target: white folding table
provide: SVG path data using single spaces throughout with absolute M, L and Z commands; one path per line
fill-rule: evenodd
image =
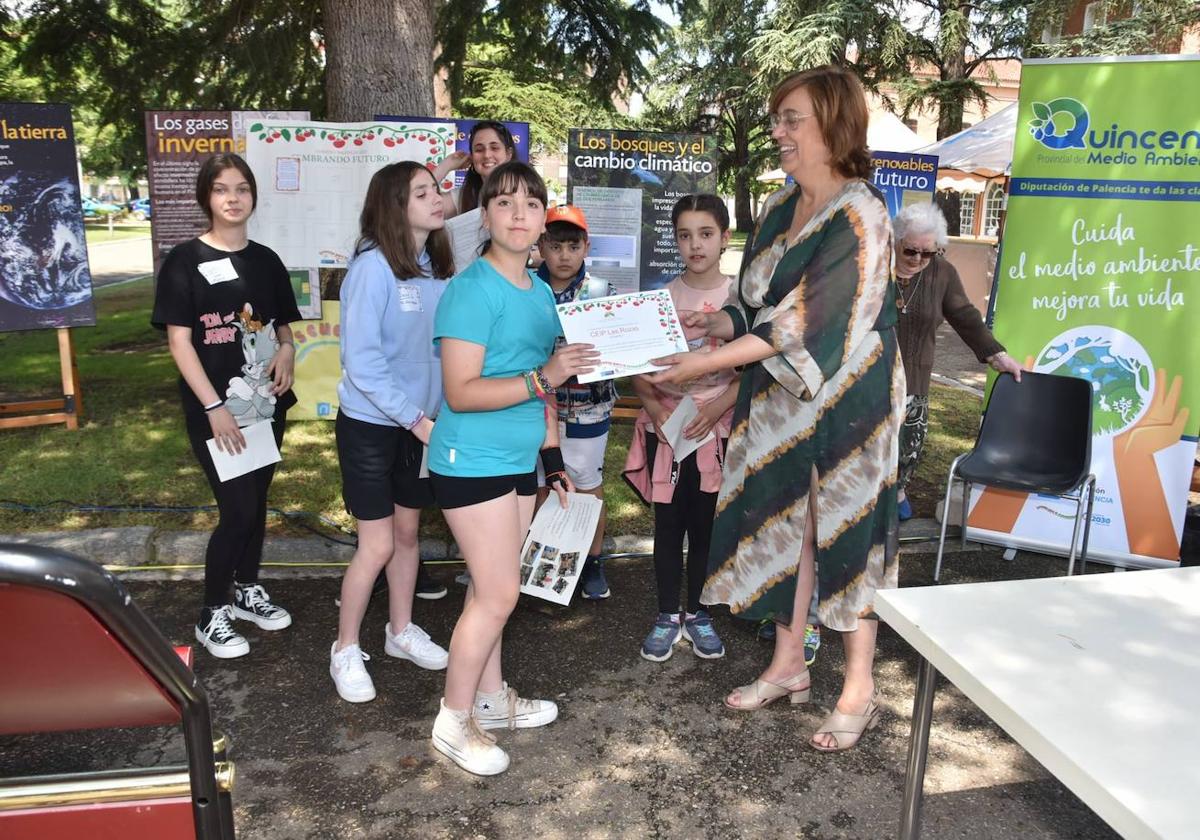
M 900 840 L 915 840 L 920 836 L 921 800 L 936 677 L 939 671 L 1124 838 L 1200 839 L 1200 567 L 879 591 L 876 612 L 920 654 L 900 832 Z

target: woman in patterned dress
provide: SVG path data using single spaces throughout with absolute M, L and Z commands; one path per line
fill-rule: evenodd
M 875 590 L 898 585 L 896 491 L 897 435 L 904 416 L 905 382 L 895 335 L 897 313 L 891 279 L 891 227 L 884 201 L 868 182 L 871 161 L 866 146 L 867 109 L 861 86 L 849 72 L 829 66 L 794 74 L 779 85 L 770 99 L 770 121 L 782 168 L 796 181 L 767 199 L 745 253 L 741 275 L 729 304 L 717 314 L 686 313 L 685 322 L 729 343 L 709 354 L 678 354 L 658 361 L 671 367 L 655 375 L 662 381 L 687 381 L 714 369 L 744 366 L 718 503 L 704 603 L 728 603 L 734 613 L 753 619 L 772 618 L 779 624 L 772 661 L 757 681 L 733 691 L 724 702 L 732 709 L 754 710 L 786 695 L 794 703 L 807 701 L 811 690 L 803 652 L 804 619 L 815 584 L 821 624 L 842 633 L 847 658 L 843 686 L 834 711 L 809 742 L 820 751 L 848 750 L 879 718 L 872 675 L 877 623 L 873 608 Z

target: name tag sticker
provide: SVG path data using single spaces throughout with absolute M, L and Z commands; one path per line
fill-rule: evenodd
M 399 307 L 401 312 L 423 312 L 423 308 L 420 288 L 405 282 L 397 282 L 397 289 L 399 296 Z
M 237 279 L 238 275 L 229 258 L 224 258 L 198 264 L 198 270 L 210 285 Z

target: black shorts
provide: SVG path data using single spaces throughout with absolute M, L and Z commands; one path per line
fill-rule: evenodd
M 429 479 L 418 478 L 423 452 L 423 445 L 412 432 L 400 427 L 383 426 L 354 419 L 338 411 L 335 424 L 335 434 L 343 487 L 343 501 L 348 512 L 357 519 L 366 521 L 383 519 L 394 514 L 393 504 L 412 509 L 420 509 L 433 505 L 433 495 Z
M 447 476 L 431 472 L 430 477 L 436 502 L 443 510 L 464 507 L 489 501 L 506 495 L 514 489 L 518 496 L 534 496 L 537 490 L 537 470 L 522 474 L 480 477 Z

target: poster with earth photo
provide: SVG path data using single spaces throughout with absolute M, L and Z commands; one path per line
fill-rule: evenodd
M 0 332 L 95 325 L 95 317 L 78 176 L 78 168 L 70 106 L 59 104 L 26 103 L 0 103 Z

